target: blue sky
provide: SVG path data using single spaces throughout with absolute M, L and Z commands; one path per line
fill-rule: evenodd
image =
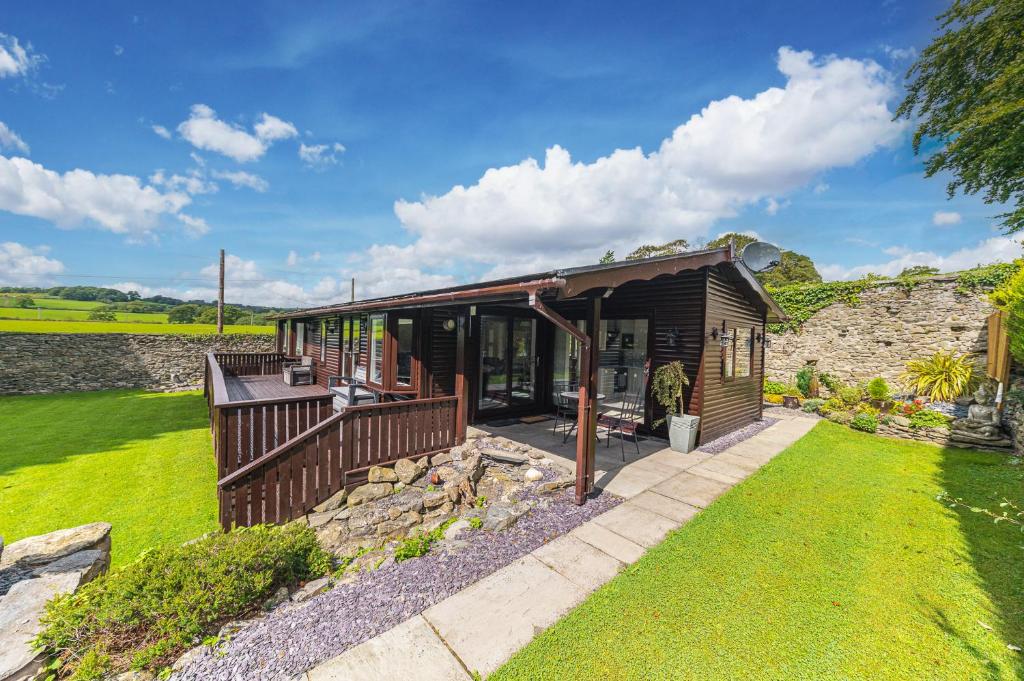
M 37 3 L 6 10 L 0 27 L 0 283 L 119 285 L 150 293 L 210 297 L 218 247 L 229 251 L 228 300 L 275 305 L 306 305 L 348 298 L 348 277 L 355 276 L 360 297 L 593 261 L 609 247 L 622 255 L 639 243 L 682 237 L 696 242 L 729 230 L 747 231 L 811 256 L 829 279 L 871 272 L 895 274 L 906 264 L 928 263 L 949 269 L 1015 256 L 1020 248 L 993 227 L 996 209 L 974 197 L 946 199 L 943 179 L 925 180 L 909 146 L 909 128 L 890 122 L 911 57 L 929 42 L 944 2 L 878 2 L 670 3 L 232 3 Z

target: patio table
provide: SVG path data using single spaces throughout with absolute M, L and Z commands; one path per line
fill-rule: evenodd
M 579 401 L 579 390 L 575 391 L 564 391 L 559 393 L 562 398 L 578 403 Z M 577 423 L 575 420 L 563 436 L 563 444 L 567 441 L 569 437 L 577 427 Z M 597 393 L 595 399 L 599 402 L 607 397 L 601 393 Z

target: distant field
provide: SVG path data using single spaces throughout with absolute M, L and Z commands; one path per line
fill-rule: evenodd
M 56 298 L 33 296 L 30 295 L 33 301 L 34 307 L 40 307 L 46 309 L 81 310 L 92 310 L 105 304 L 97 301 L 86 301 L 68 300 Z M 0 296 L 0 307 L 13 307 L 18 295 L 4 294 Z
M 0 307 L 0 319 L 38 320 L 37 319 L 56 321 L 86 321 L 91 311 L 86 309 L 58 309 L 44 308 L 40 310 L 10 307 Z M 140 323 L 145 322 L 162 324 L 167 322 L 167 313 L 147 313 L 115 312 L 116 317 L 119 322 L 135 322 Z M 64 301 L 68 302 L 84 302 L 82 301 Z
M 216 326 L 211 324 L 173 324 L 114 322 L 9 320 L 0 319 L 0 332 L 39 333 L 126 333 L 149 334 L 216 334 Z M 257 326 L 225 325 L 224 332 L 230 334 L 274 334 L 274 326 Z

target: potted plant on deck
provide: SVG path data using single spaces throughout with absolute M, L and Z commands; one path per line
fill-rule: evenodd
M 677 360 L 656 368 L 654 373 L 651 389 L 655 398 L 667 410 L 666 418 L 655 422 L 655 427 L 667 420 L 671 450 L 683 453 L 693 451 L 700 417 L 684 414 L 684 388 L 690 384 L 683 364 Z

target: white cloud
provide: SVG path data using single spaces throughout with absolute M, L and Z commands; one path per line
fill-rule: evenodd
M 308 145 L 300 143 L 298 154 L 300 158 L 308 167 L 322 169 L 330 165 L 338 164 L 339 160 L 338 155 L 342 153 L 347 149 L 341 143 Z
M 64 271 L 64 266 L 61 261 L 46 257 L 49 250 L 46 246 L 33 248 L 14 242 L 2 242 L 0 246 L 0 285 L 19 286 L 38 286 L 52 283 L 52 275 L 58 274 Z
M 240 162 L 249 162 L 260 158 L 275 141 L 296 136 L 297 132 L 292 124 L 265 113 L 254 127 L 254 132 L 250 133 L 239 126 L 217 119 L 215 110 L 202 103 L 191 106 L 190 118 L 180 123 L 177 129 L 183 138 L 198 148 L 217 152 Z
M 296 250 L 290 250 L 285 260 L 286 267 L 295 267 L 303 262 L 311 262 L 315 263 L 321 261 L 321 254 L 319 251 L 315 251 L 307 256 L 301 256 Z
M 932 223 L 937 226 L 946 226 L 958 224 L 962 221 L 962 217 L 960 213 L 953 211 L 937 211 L 933 214 Z
M 547 149 L 542 163 L 530 157 L 515 165 L 488 169 L 472 186 L 456 185 L 445 194 L 395 202 L 394 211 L 413 240 L 410 246 L 401 248 L 406 261 L 424 269 L 423 280 L 433 283 L 427 270 L 448 268 L 456 260 L 487 269 L 485 276 L 542 270 L 551 266 L 594 262 L 608 249 L 626 253 L 641 244 L 684 238 L 697 243 L 719 221 L 763 200 L 776 210 L 784 205 L 784 196 L 808 184 L 829 169 L 851 165 L 901 138 L 905 124 L 893 121 L 889 102 L 895 95 L 891 75 L 874 61 L 825 57 L 784 47 L 778 51 L 777 65 L 786 82 L 780 87 L 770 87 L 749 98 L 731 96 L 712 102 L 673 131 L 656 150 L 619 149 L 591 163 L 573 161 L 569 151 L 556 144 Z
M 905 48 L 894 47 L 889 45 L 883 45 L 882 48 L 886 55 L 895 62 L 913 60 L 917 55 L 917 50 L 912 46 Z
M 12 130 L 7 126 L 4 122 L 0 121 L 0 150 L 11 150 L 22 153 L 27 156 L 30 152 L 29 146 Z
M 165 126 L 155 124 L 151 126 L 154 133 L 161 137 L 165 139 L 171 139 L 171 133 Z
M 125 50 L 123 46 L 115 44 L 113 48 L 113 52 L 115 56 L 122 56 Z
M 296 266 L 299 262 L 299 257 L 298 253 L 294 250 L 290 250 L 286 259 L 286 265 L 290 267 Z
M 39 66 L 45 59 L 44 55 L 35 54 L 32 45 L 28 43 L 22 46 L 17 37 L 0 33 L 0 79 L 10 77 L 21 77 L 29 74 Z
M 822 181 L 817 183 L 814 187 L 813 190 L 814 193 L 819 195 L 824 193 L 829 190 L 830 186 L 828 183 Z
M 237 188 L 247 187 L 261 193 L 267 191 L 269 184 L 266 180 L 257 175 L 243 171 L 213 171 L 212 174 L 214 178 L 226 180 Z
M 180 191 L 162 192 L 152 185 L 143 185 L 137 177 L 119 174 L 107 175 L 76 169 L 61 174 L 24 158 L 0 156 L 0 210 L 47 220 L 62 228 L 73 228 L 86 224 L 135 238 L 149 236 L 162 225 L 162 218 L 175 218 L 191 231 L 203 230 L 201 221 L 180 212 L 192 201 L 187 193 Z
M 166 175 L 161 168 L 151 175 L 148 179 L 151 184 L 173 191 L 183 191 L 192 195 L 216 193 L 219 189 L 216 184 L 208 181 L 197 169 L 184 176 L 176 174 Z
M 771 216 L 776 215 L 780 209 L 786 208 L 792 203 L 788 200 L 779 201 L 772 197 L 769 197 L 766 204 L 765 213 Z
M 942 255 L 932 251 L 916 251 L 906 247 L 897 246 L 884 249 L 885 254 L 895 256 L 890 260 L 884 262 L 848 267 L 834 264 L 818 265 L 818 269 L 825 280 L 845 280 L 856 279 L 871 273 L 892 277 L 897 275 L 907 267 L 925 265 L 938 268 L 940 272 L 952 272 L 998 262 L 1009 262 L 1022 256 L 1022 248 L 1020 242 L 1001 236 L 990 238 L 980 242 L 974 246 L 962 248 L 946 255 Z

